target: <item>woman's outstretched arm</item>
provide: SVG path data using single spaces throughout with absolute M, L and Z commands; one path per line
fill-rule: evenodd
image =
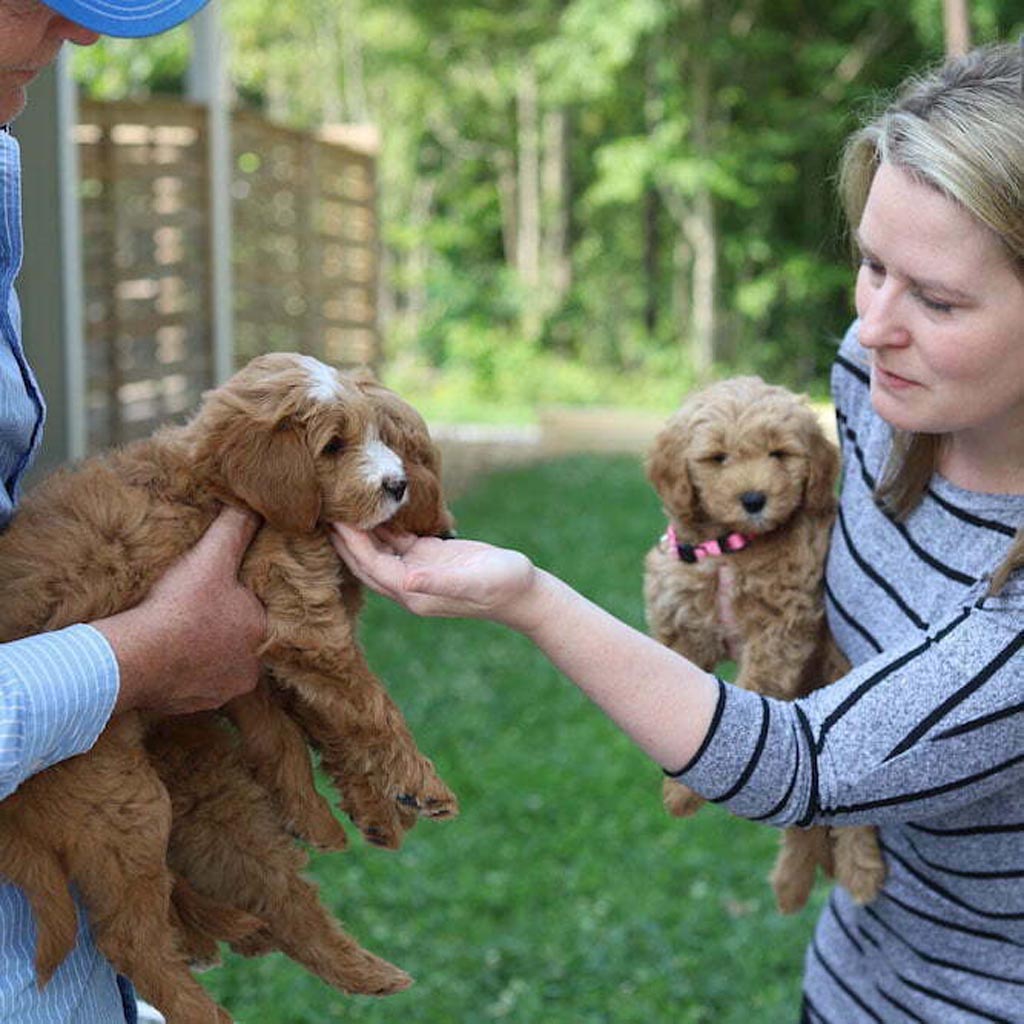
M 685 766 L 701 747 L 713 718 L 720 690 L 715 679 L 679 655 L 607 613 L 554 576 L 536 567 L 521 553 L 469 540 L 443 540 L 380 532 L 372 535 L 338 524 L 332 538 L 340 555 L 359 580 L 416 614 L 426 616 L 482 618 L 509 626 L 530 639 L 542 652 L 656 762 L 672 772 Z

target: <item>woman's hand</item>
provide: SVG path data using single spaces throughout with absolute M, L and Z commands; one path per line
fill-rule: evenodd
M 529 627 L 531 592 L 535 585 L 537 573 L 532 563 L 521 553 L 470 540 L 448 540 L 395 533 L 382 529 L 370 534 L 336 522 L 332 528 L 332 541 L 339 555 L 356 577 L 368 586 L 418 615 L 440 617 L 465 617 L 489 619 L 523 630 Z
M 372 535 L 335 523 L 331 538 L 342 559 L 363 583 L 419 615 L 488 618 L 523 633 L 569 678 L 659 764 L 675 767 L 689 762 L 703 742 L 718 703 L 717 681 L 670 649 L 610 615 L 519 553 L 472 541 L 424 538 L 378 530 Z

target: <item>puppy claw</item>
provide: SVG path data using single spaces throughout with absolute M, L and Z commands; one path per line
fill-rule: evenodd
M 382 959 L 370 956 L 372 966 L 376 968 L 358 987 L 351 990 L 355 993 L 376 996 L 383 996 L 393 994 L 408 989 L 413 983 L 413 978 L 406 972 Z
M 371 825 L 359 828 L 368 843 L 383 849 L 397 850 L 401 842 L 401 837 L 395 830 L 387 829 Z
M 457 807 L 439 807 L 427 809 L 426 816 L 432 820 L 449 820 L 457 817 L 459 812 Z
M 433 797 L 428 797 L 422 800 L 413 794 L 405 793 L 396 797 L 397 802 L 403 806 L 415 810 L 420 816 L 438 820 L 456 817 L 459 812 L 457 801 L 453 795 L 441 798 Z

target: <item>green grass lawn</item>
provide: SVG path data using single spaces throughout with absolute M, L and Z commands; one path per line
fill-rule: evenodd
M 423 748 L 461 799 L 461 816 L 452 822 L 418 824 L 397 854 L 371 848 L 354 833 L 347 852 L 314 857 L 311 869 L 329 906 L 366 947 L 407 969 L 417 980 L 409 991 L 381 1000 L 340 995 L 280 955 L 249 961 L 227 953 L 225 966 L 202 977 L 211 990 L 243 1024 L 318 1024 L 329 1021 L 464 1024 L 509 1021 L 531 1024 L 694 1024 L 788 1024 L 796 1019 L 803 954 L 823 892 L 795 919 L 777 915 L 766 879 L 777 845 L 777 833 L 708 807 L 688 822 L 670 819 L 660 807 L 660 773 L 520 637 L 485 623 L 417 619 L 374 597 L 363 619 L 363 641 L 375 670 L 384 678 Z M 642 556 L 663 529 L 660 508 L 635 459 L 594 457 L 572 459 L 492 476 L 455 505 L 461 534 L 520 548 L 614 613 L 642 629 Z

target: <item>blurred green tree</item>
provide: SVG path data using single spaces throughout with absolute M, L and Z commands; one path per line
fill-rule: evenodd
M 879 0 L 776 0 L 445 0 L 310 0 L 287 6 L 268 0 L 221 0 L 232 49 L 232 79 L 240 99 L 298 127 L 334 122 L 374 123 L 381 132 L 382 312 L 391 358 L 422 367 L 478 367 L 496 401 L 502 397 L 502 365 L 520 375 L 524 357 L 571 361 L 615 374 L 677 375 L 681 382 L 728 371 L 755 371 L 790 385 L 822 391 L 836 341 L 851 315 L 851 271 L 833 180 L 843 137 L 912 68 L 941 58 L 944 44 L 941 4 L 925 0 L 896 5 Z M 187 59 L 187 37 L 178 32 L 144 43 L 105 42 L 76 56 L 79 78 L 97 97 L 179 88 Z M 973 0 L 970 10 L 974 42 L 1015 37 L 1024 27 L 1020 0 Z M 481 358 L 489 345 L 522 349 L 509 359 Z

